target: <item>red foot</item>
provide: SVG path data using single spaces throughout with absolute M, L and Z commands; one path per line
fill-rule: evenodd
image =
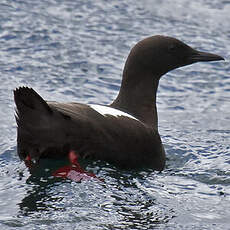
M 71 165 L 67 166 L 65 166 L 59 169 L 52 173 L 53 176 L 56 177 L 63 178 L 67 178 L 77 182 L 81 182 L 83 180 L 88 180 L 92 178 L 96 178 L 98 179 L 95 174 L 87 172 L 83 169 L 81 167 L 79 163 L 78 162 L 78 156 L 74 151 L 70 151 L 69 154 L 69 158 Z M 99 180 L 101 180 L 100 178 Z
M 24 161 L 26 166 L 30 169 L 33 167 L 34 163 L 33 163 L 30 155 L 28 154 L 25 159 Z

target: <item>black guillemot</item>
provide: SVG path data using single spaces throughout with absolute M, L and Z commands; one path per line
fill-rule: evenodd
M 14 97 L 16 105 L 16 119 L 18 127 L 17 146 L 18 156 L 25 161 L 29 161 L 38 162 L 40 158 L 64 157 L 73 152 L 80 158 L 89 158 L 103 160 L 111 163 L 123 168 L 135 168 L 146 166 L 158 171 L 163 171 L 165 164 L 165 151 L 158 130 L 158 121 L 156 103 L 156 95 L 159 82 L 161 76 L 174 69 L 194 63 L 199 62 L 225 60 L 220 56 L 205 52 L 201 52 L 194 49 L 182 42 L 174 38 L 170 37 L 157 35 L 149 37 L 137 43 L 132 49 L 125 64 L 120 91 L 116 99 L 109 105 L 91 105 L 72 102 L 73 103 L 62 103 L 46 101 L 31 88 L 25 87 L 20 87 L 14 90 Z

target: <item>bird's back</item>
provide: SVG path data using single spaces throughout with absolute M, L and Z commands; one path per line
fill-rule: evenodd
M 120 167 L 133 168 L 147 165 L 158 170 L 162 170 L 164 166 L 165 156 L 164 150 L 158 132 L 139 121 L 128 116 L 116 116 L 107 114 L 103 115 L 88 105 L 77 103 L 68 103 L 46 102 L 32 89 L 24 87 L 15 90 L 15 100 L 17 107 L 18 139 L 18 153 L 22 160 L 29 154 L 37 160 L 41 157 L 62 157 L 68 154 L 69 150 L 74 150 L 83 158 L 89 157 L 95 159 L 99 159 L 114 163 Z

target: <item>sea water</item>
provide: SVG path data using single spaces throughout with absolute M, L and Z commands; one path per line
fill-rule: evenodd
M 230 2 L 222 0 L 200 0 L 194 1 L 184 0 L 166 1 L 148 0 L 139 1 L 125 0 L 112 1 L 102 0 L 97 1 L 89 0 L 44 0 L 40 1 L 22 0 L 1 0 L 0 5 L 0 177 L 0 229 L 146 229 L 230 229 L 230 79 L 229 75 L 230 31 Z M 14 116 L 13 88 L 24 85 L 32 87 L 47 100 L 60 101 L 74 101 L 95 104 L 109 104 L 117 95 L 120 85 L 123 66 L 131 47 L 138 41 L 148 36 L 157 34 L 173 36 L 200 50 L 215 53 L 225 57 L 226 62 L 200 63 L 173 71 L 165 75 L 160 81 L 157 99 L 159 122 L 159 129 L 167 154 L 166 168 L 161 174 L 146 168 L 140 171 L 124 171 L 104 162 L 92 162 L 87 165 L 87 170 L 104 179 L 104 183 L 94 180 L 78 183 L 65 180 L 55 180 L 47 175 L 49 167 L 32 176 L 16 154 L 16 124 Z

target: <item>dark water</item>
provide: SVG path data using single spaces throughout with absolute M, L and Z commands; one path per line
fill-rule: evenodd
M 136 1 L 128 0 L 124 1 L 46 0 L 39 1 L 21 0 L 1 0 L 0 5 L 0 166 L 0 229 L 183 229 L 230 229 L 230 80 L 229 76 L 230 28 L 230 2 L 223 0 L 202 0 L 192 1 L 186 0 L 164 1 L 150 0 Z M 40 175 L 32 177 L 16 155 L 16 128 L 12 90 L 19 85 L 33 86 L 45 99 L 63 101 L 77 101 L 85 103 L 108 103 L 114 99 L 119 89 L 123 65 L 130 49 L 139 39 L 155 34 L 162 34 L 176 37 L 197 48 L 222 55 L 226 58 L 225 62 L 197 64 L 170 72 L 161 80 L 158 95 L 159 128 L 167 153 L 167 168 L 160 174 L 147 169 L 140 172 L 121 171 L 104 163 L 92 163 L 87 167 L 98 176 L 105 179 L 105 184 L 94 180 L 80 183 L 65 181 L 56 181 L 47 177 L 45 169 Z

